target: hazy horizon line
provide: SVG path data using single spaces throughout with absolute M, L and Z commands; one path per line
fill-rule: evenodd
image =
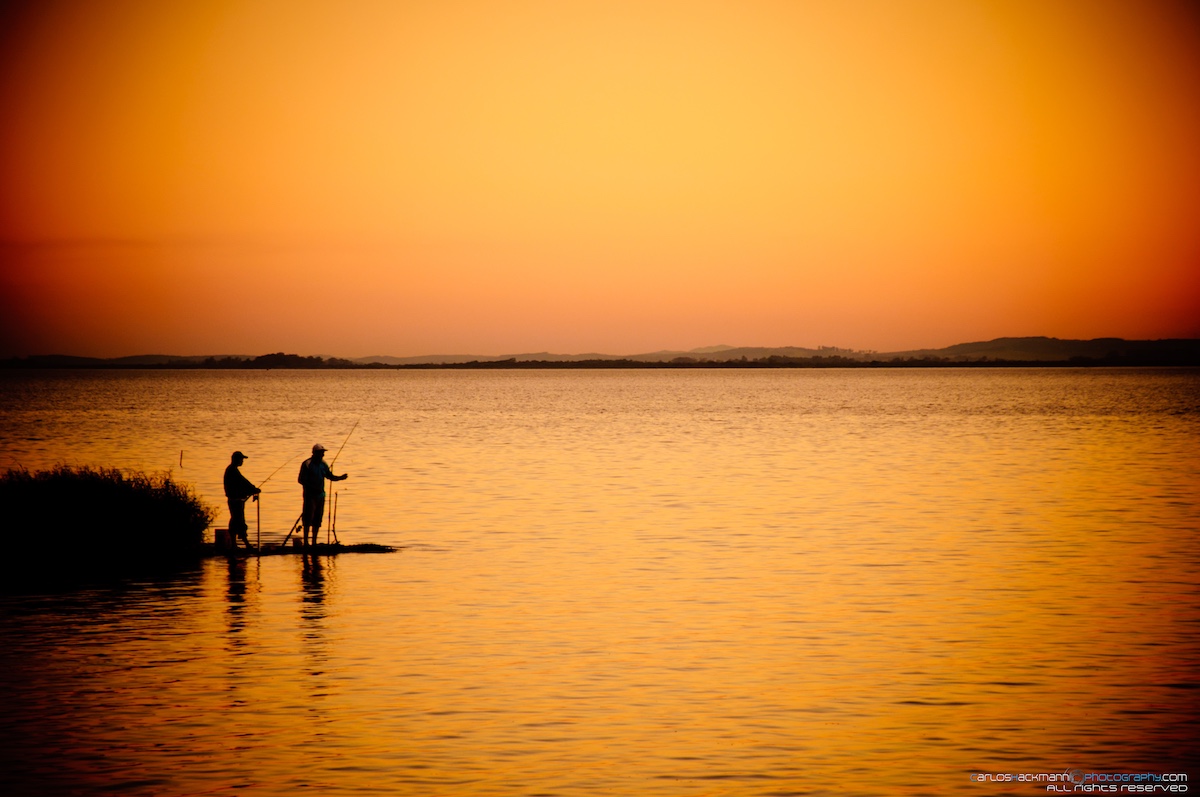
M 458 358 L 501 359 L 543 356 L 563 358 L 582 358 L 593 357 L 619 359 L 663 355 L 718 355 L 733 351 L 780 351 L 789 350 L 883 356 L 942 351 L 959 347 L 978 346 L 1008 342 L 1030 342 L 1037 341 L 1084 344 L 1101 342 L 1148 343 L 1171 341 L 1200 341 L 1200 337 L 1123 338 L 1118 336 L 1103 336 L 1091 338 L 1061 338 L 1045 335 L 1025 335 L 963 341 L 943 346 L 929 346 L 886 350 L 821 344 L 813 345 L 736 345 L 720 344 L 701 346 L 686 349 L 664 348 L 620 354 L 599 351 L 557 352 L 548 349 L 492 354 L 479 353 L 379 354 L 348 356 L 324 353 L 304 354 L 279 349 L 255 354 L 243 353 L 221 353 L 181 354 L 149 351 L 120 355 L 98 355 L 55 352 L 12 354 L 3 355 L 3 359 L 72 358 L 78 359 L 115 360 L 160 357 L 186 359 L 249 359 L 276 354 L 326 360 L 346 360 L 351 362 L 378 359 L 408 360 L 434 358 Z

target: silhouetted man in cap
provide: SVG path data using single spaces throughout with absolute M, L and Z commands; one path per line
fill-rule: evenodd
M 334 475 L 323 458 L 326 450 L 324 446 L 317 444 L 312 447 L 312 457 L 302 463 L 297 481 L 303 486 L 303 505 L 302 518 L 304 545 L 308 545 L 310 527 L 312 534 L 312 544 L 316 545 L 325 505 L 325 480 L 338 481 L 347 479 L 349 474 Z
M 260 490 L 241 474 L 239 468 L 247 458 L 241 451 L 234 451 L 231 457 L 231 463 L 224 472 L 224 488 L 228 503 L 230 514 L 229 530 L 230 542 L 233 548 L 237 548 L 237 538 L 240 537 L 245 543 L 247 548 L 251 548 L 247 534 L 248 527 L 245 518 L 244 506 L 246 499 L 252 497 L 257 501 Z

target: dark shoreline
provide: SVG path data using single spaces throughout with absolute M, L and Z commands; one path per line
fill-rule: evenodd
M 828 358 L 794 359 L 790 358 L 770 358 L 766 361 L 744 361 L 650 362 L 619 360 L 559 362 L 555 361 L 487 361 L 456 364 L 415 364 L 381 367 L 404 370 L 441 370 L 598 369 L 789 369 L 878 369 L 901 368 L 1059 368 L 1200 367 L 1200 361 L 1190 357 L 1183 361 L 1143 358 L 1108 358 L 1101 360 L 1079 358 L 1066 361 L 1037 361 L 983 360 L 973 361 L 927 360 L 859 361 L 846 359 Z
M 261 557 L 299 555 L 304 556 L 327 556 L 351 553 L 393 553 L 399 551 L 397 547 L 373 543 L 363 543 L 345 544 L 337 542 L 334 543 L 319 543 L 307 547 L 288 545 L 264 545 L 260 548 L 255 549 L 240 547 L 233 549 L 221 549 L 214 543 L 205 543 L 202 549 L 203 558 L 226 558 L 243 559 Z
M 697 360 L 647 361 L 624 359 L 562 361 L 540 360 L 483 360 L 458 363 L 408 363 L 404 364 L 360 363 L 332 360 L 315 363 L 261 362 L 262 358 L 225 362 L 137 364 L 95 362 L 79 363 L 50 358 L 22 358 L 0 362 L 1 370 L 104 370 L 127 371 L 162 370 L 442 370 L 612 370 L 781 369 L 881 369 L 996 368 L 1128 368 L 1151 367 L 1200 368 L 1200 355 L 1189 352 L 1178 356 L 1116 356 L 1100 358 L 1074 357 L 1067 360 L 1017 360 L 999 359 L 955 360 L 943 358 L 864 360 L 836 357 L 793 358 L 773 357 L 751 360 Z
M 0 360 L 0 369 L 233 370 L 457 370 L 552 369 L 736 369 L 795 368 L 1059 368 L 1132 367 L 1200 367 L 1200 339 L 1184 338 L 1148 340 L 1101 338 L 1090 340 L 1064 340 L 1042 337 L 1024 337 L 963 344 L 937 349 L 886 352 L 858 351 L 823 346 L 816 349 L 789 347 L 718 347 L 714 350 L 670 351 L 618 356 L 603 354 L 557 355 L 544 352 L 495 356 L 465 355 L 441 355 L 405 358 L 383 357 L 346 358 L 309 356 L 279 352 L 257 355 L 211 355 L 185 356 L 154 354 L 107 358 L 55 354 L 33 355 Z

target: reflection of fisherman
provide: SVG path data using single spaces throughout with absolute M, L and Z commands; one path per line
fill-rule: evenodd
M 260 490 L 241 474 L 239 468 L 247 457 L 241 452 L 236 450 L 231 457 L 231 463 L 224 472 L 224 489 L 227 497 L 230 514 L 229 531 L 231 545 L 236 549 L 238 536 L 245 542 L 247 548 L 251 548 L 247 534 L 248 527 L 245 518 L 245 500 L 253 496 L 256 502 Z
M 326 448 L 317 443 L 312 450 L 312 457 L 302 463 L 297 481 L 303 486 L 303 505 L 302 518 L 304 545 L 308 545 L 310 527 L 312 532 L 312 544 L 316 544 L 325 504 L 325 480 L 338 481 L 346 479 L 349 474 L 334 475 L 323 458 Z

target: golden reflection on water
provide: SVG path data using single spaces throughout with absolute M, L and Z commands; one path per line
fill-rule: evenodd
M 67 763 L 39 781 L 50 790 L 84 781 L 134 794 L 637 794 L 653 795 L 1009 793 L 1003 785 L 968 783 L 971 772 L 1156 771 L 1184 768 L 1195 757 L 1198 498 L 1197 377 L 1189 372 L 1014 372 L 929 373 L 611 374 L 352 374 L 340 381 L 297 374 L 245 383 L 255 411 L 276 419 L 271 438 L 256 440 L 262 472 L 325 429 L 361 414 L 363 441 L 345 451 L 342 539 L 404 545 L 401 554 L 208 562 L 190 578 L 115 594 L 99 589 L 73 614 L 51 599 L 10 603 L 4 621 L 9 666 L 32 680 L 3 726 Z M 208 457 L 214 485 L 230 444 L 252 433 L 212 407 L 203 432 L 226 443 Z M 180 419 L 167 408 L 145 422 L 143 440 L 173 449 Z M 293 485 L 284 480 L 263 492 L 275 528 L 287 528 Z M 286 408 L 297 395 L 334 397 L 297 413 Z

